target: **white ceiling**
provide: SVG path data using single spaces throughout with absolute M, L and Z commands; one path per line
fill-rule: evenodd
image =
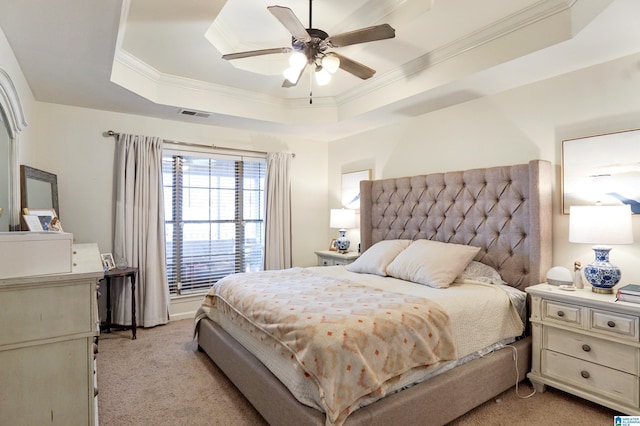
M 0 0 L 0 24 L 38 101 L 48 102 L 267 132 L 301 135 L 310 139 L 331 140 L 376 127 L 640 51 L 640 0 L 409 0 L 314 0 L 312 25 L 332 35 L 386 22 L 396 29 L 396 38 L 336 49 L 341 54 L 377 70 L 375 77 L 365 81 L 339 69 L 328 86 L 311 86 L 308 69 L 295 88 L 282 88 L 282 70 L 286 68 L 288 55 L 280 54 L 229 61 L 221 60 L 222 53 L 291 46 L 291 35 L 266 8 L 273 3 L 291 8 L 306 28 L 309 23 L 309 0 L 30 0 L 26 1 Z M 204 113 L 196 117 L 179 114 L 182 109 Z

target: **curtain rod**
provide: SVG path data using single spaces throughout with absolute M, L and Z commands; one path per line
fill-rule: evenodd
M 232 151 L 239 152 L 243 152 L 266 155 L 268 153 L 264 151 L 251 150 L 235 148 L 225 147 L 221 147 L 216 145 L 212 145 L 200 144 L 168 140 L 163 138 L 163 142 L 166 143 L 176 144 L 189 146 L 194 147 L 210 148 L 212 149 Z M 105 132 L 106 136 L 113 136 L 117 137 L 121 134 L 112 130 L 107 130 L 109 131 Z M 295 153 L 292 153 L 292 157 L 295 158 Z

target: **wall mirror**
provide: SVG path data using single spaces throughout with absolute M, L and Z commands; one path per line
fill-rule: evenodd
M 20 165 L 20 176 L 21 210 L 28 209 L 54 209 L 58 216 L 60 215 L 58 203 L 57 175 L 24 165 Z
M 11 209 L 10 200 L 10 182 L 11 178 L 10 149 L 11 140 L 7 128 L 7 121 L 2 110 L 0 110 L 0 169 L 2 172 L 2 176 L 0 180 L 0 210 L 0 231 L 5 232 L 10 230 Z
M 562 142 L 562 196 L 563 214 L 569 214 L 569 208 L 573 205 L 616 205 L 629 204 L 634 214 L 640 214 L 640 128 L 612 133 L 567 140 Z
M 20 229 L 18 173 L 18 140 L 20 133 L 27 125 L 17 91 L 11 79 L 4 69 L 0 68 L 0 207 L 2 211 L 0 218 L 0 232 L 14 231 Z

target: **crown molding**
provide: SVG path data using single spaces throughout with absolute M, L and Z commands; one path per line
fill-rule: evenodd
M 338 105 L 350 102 L 397 82 L 404 80 L 409 76 L 417 74 L 444 62 L 452 59 L 472 50 L 531 25 L 572 8 L 578 0 L 543 0 L 533 5 L 517 12 L 479 30 L 458 39 L 448 44 L 433 50 L 397 68 L 382 75 L 374 77 L 369 84 L 356 87 L 338 96 L 337 101 Z
M 163 73 L 154 68 L 123 49 L 118 49 L 114 58 L 114 63 L 119 65 L 158 88 L 165 87 L 188 92 L 199 92 L 210 94 L 214 97 L 229 99 L 243 103 L 262 104 L 266 112 L 273 115 L 274 111 L 282 110 L 281 117 L 276 120 L 271 116 L 262 119 L 286 123 L 292 121 L 288 117 L 287 110 L 304 108 L 307 112 L 310 108 L 336 108 L 335 99 L 330 97 L 314 97 L 311 105 L 308 98 L 292 99 L 285 99 L 265 94 L 182 77 Z M 204 108 L 200 105 L 180 105 L 184 107 L 210 113 L 225 114 L 224 107 L 212 109 Z M 138 91 L 134 87 L 124 86 L 144 97 L 148 97 Z M 159 99 L 149 99 L 157 104 Z M 122 85 L 117 80 L 113 82 Z
M 180 90 L 206 92 L 213 95 L 242 102 L 260 103 L 270 108 L 300 109 L 340 107 L 340 106 L 371 94 L 387 86 L 406 80 L 408 76 L 414 75 L 464 54 L 541 21 L 572 8 L 578 0 L 542 0 L 526 8 L 481 29 L 431 51 L 389 72 L 377 76 L 357 87 L 335 97 L 313 98 L 313 104 L 309 104 L 309 98 L 287 99 L 247 90 L 162 73 L 119 47 L 113 60 L 159 87 L 165 86 Z M 388 11 L 399 5 L 408 4 L 408 0 L 381 0 L 376 4 L 380 7 L 374 12 L 377 14 Z M 195 109 L 202 110 L 202 106 L 194 106 Z M 224 111 L 209 111 L 213 113 L 224 113 Z M 572 25 L 568 20 L 565 25 Z M 221 29 L 226 27 L 221 22 Z M 135 91 L 135 87 L 129 89 Z

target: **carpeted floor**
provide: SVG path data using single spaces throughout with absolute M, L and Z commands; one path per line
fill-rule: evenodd
M 192 320 L 181 320 L 150 329 L 138 329 L 137 340 L 131 340 L 131 331 L 115 332 L 101 335 L 97 360 L 100 426 L 161 425 L 216 425 L 233 426 L 266 425 L 266 423 L 222 373 L 204 354 L 197 351 L 197 344 L 192 338 Z M 457 426 L 476 425 L 507 425 L 511 426 L 550 425 L 611 425 L 616 412 L 551 388 L 547 392 L 524 399 L 519 399 L 513 388 L 450 423 Z M 525 381 L 518 390 L 521 395 L 528 395 L 533 390 Z

